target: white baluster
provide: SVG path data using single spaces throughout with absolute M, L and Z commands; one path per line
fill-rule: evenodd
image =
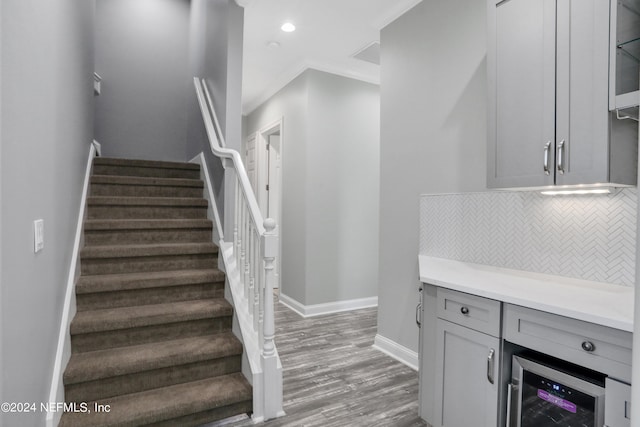
M 274 306 L 273 296 L 274 276 L 274 263 L 278 250 L 278 238 L 275 230 L 276 222 L 269 218 L 264 221 L 265 233 L 263 237 L 264 275 L 265 282 L 264 291 L 264 342 L 261 354 L 262 364 L 264 376 L 264 413 L 265 419 L 274 418 L 281 414 L 282 408 L 282 374 L 277 367 L 278 359 L 274 341 L 275 331 Z
M 260 242 L 260 237 L 257 229 L 255 229 L 252 237 L 254 244 L 254 249 L 252 253 L 251 264 L 251 273 L 254 278 L 255 288 L 253 299 L 251 302 L 251 310 L 253 317 L 253 326 L 255 331 L 258 331 L 259 323 L 259 313 L 258 306 L 259 298 L 261 291 L 261 287 L 259 278 L 258 274 L 258 258 Z
M 265 285 L 264 288 L 264 339 L 263 356 L 270 357 L 275 355 L 275 342 L 274 344 L 275 328 L 273 295 L 274 275 L 274 262 L 277 252 L 277 247 L 278 243 L 275 231 L 276 221 L 268 217 L 264 222 L 265 232 L 263 240 L 264 272 Z
M 253 318 L 253 303 L 255 296 L 258 291 L 256 285 L 255 277 L 253 273 L 253 261 L 255 249 L 255 228 L 252 221 L 249 225 L 249 250 L 247 260 L 248 258 L 248 274 L 250 286 L 249 287 L 249 293 L 247 301 L 248 306 L 247 308 L 249 313 Z M 255 330 L 256 319 L 253 319 L 253 325 Z
M 246 238 L 244 254 L 242 268 L 243 279 L 246 283 L 245 288 L 245 294 L 248 299 L 248 303 L 249 305 L 251 300 L 249 294 L 249 267 L 248 269 L 249 262 L 250 250 L 249 246 L 251 242 L 251 233 L 250 228 L 252 219 L 250 211 L 248 202 L 246 198 L 243 198 L 245 209 L 245 216 L 244 231 Z
M 234 241 L 233 239 L 234 247 L 234 257 L 237 261 L 239 255 L 240 247 L 239 233 L 240 213 L 239 195 L 240 194 L 241 185 L 236 172 L 235 198 L 234 221 Z

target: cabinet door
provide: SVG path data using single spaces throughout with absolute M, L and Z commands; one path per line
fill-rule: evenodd
M 561 185 L 609 182 L 609 118 L 608 107 L 609 11 L 609 0 L 557 0 L 557 38 L 556 163 L 556 184 Z
M 500 340 L 496 338 L 455 324 L 438 318 L 437 325 L 437 342 L 435 392 L 435 427 L 456 427 L 477 426 L 496 427 L 498 419 L 498 399 Z M 489 375 L 493 375 L 493 384 L 489 380 Z
M 555 67 L 556 5 L 555 0 L 510 0 L 504 1 L 488 0 L 488 50 L 487 61 L 489 95 L 488 152 L 488 188 L 505 188 L 554 185 L 555 123 Z M 544 168 L 545 149 L 548 145 L 548 172 Z
M 631 418 L 631 386 L 627 384 L 617 381 L 612 378 L 606 378 L 605 383 L 605 427 L 629 427 Z

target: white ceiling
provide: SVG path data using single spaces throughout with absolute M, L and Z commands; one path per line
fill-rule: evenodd
M 244 0 L 245 9 L 242 112 L 247 115 L 306 69 L 312 68 L 379 84 L 380 74 L 378 65 L 350 57 L 374 41 L 378 41 L 381 29 L 421 1 L 416 0 Z M 296 32 L 285 33 L 279 29 L 287 21 L 296 24 Z M 269 42 L 277 42 L 279 47 L 270 47 Z

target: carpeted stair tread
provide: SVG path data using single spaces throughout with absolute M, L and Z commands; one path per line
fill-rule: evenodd
M 64 384 L 71 384 L 130 374 L 168 367 L 187 364 L 241 354 L 243 350 L 242 345 L 236 337 L 230 331 L 220 334 L 131 346 L 76 354 L 72 355 L 64 375 Z
M 81 250 L 81 259 L 86 260 L 90 259 L 111 258 L 127 258 L 153 256 L 185 255 L 208 254 L 218 254 L 218 247 L 212 243 L 205 242 L 203 243 L 174 243 L 131 245 L 109 245 L 87 246 Z
M 109 331 L 180 322 L 232 315 L 232 306 L 223 298 L 199 300 L 129 307 L 124 307 L 96 310 L 83 311 L 77 312 L 70 326 L 71 335 Z
M 183 207 L 185 206 L 194 207 L 207 207 L 208 203 L 206 199 L 200 198 L 178 197 L 140 197 L 118 196 L 91 196 L 87 198 L 87 203 L 89 207 L 94 206 L 157 206 Z
M 82 427 L 86 426 L 99 427 L 117 426 L 122 427 L 134 427 L 153 423 L 219 408 L 252 399 L 252 389 L 244 377 L 238 373 L 131 394 L 106 399 L 97 402 L 110 405 L 110 412 L 72 413 L 65 413 L 58 427 Z
M 147 186 L 159 186 L 182 187 L 188 187 L 203 188 L 204 184 L 202 180 L 197 179 L 177 178 L 148 177 L 134 176 L 109 175 L 92 175 L 91 180 L 91 184 L 103 184 L 124 185 Z
M 94 165 L 107 166 L 124 166 L 129 167 L 152 168 L 178 169 L 195 170 L 200 170 L 200 165 L 193 163 L 165 161 L 134 159 L 113 158 L 105 157 L 98 157 L 94 159 Z
M 84 231 L 103 231 L 126 230 L 148 230 L 171 229 L 210 229 L 212 226 L 212 221 L 208 219 L 86 219 L 84 226 Z
M 180 270 L 139 273 L 111 274 L 87 276 L 81 276 L 76 283 L 76 294 L 86 294 L 100 292 L 105 292 L 154 288 L 207 283 L 216 283 L 225 280 L 225 274 L 221 271 L 217 269 L 198 269 L 194 270 Z

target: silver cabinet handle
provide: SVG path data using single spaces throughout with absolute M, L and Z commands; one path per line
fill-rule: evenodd
M 551 141 L 549 141 L 545 144 L 544 149 L 544 160 L 543 167 L 545 175 L 550 175 L 549 162 L 549 156 L 551 144 Z
M 487 359 L 487 377 L 488 381 L 492 384 L 494 384 L 494 365 L 493 360 L 495 352 L 495 350 L 494 349 L 490 349 Z
M 565 140 L 563 140 L 559 143 L 558 148 L 558 152 L 557 169 L 560 174 L 564 174 L 565 172 L 564 157 L 564 150 Z
M 592 352 L 595 350 L 595 346 L 592 342 L 588 341 L 583 341 L 585 342 L 582 342 L 581 346 L 583 350 L 588 352 Z
M 420 286 L 418 290 L 420 297 L 418 305 L 416 307 L 416 311 L 415 316 L 416 316 L 415 320 L 418 327 L 421 328 L 421 322 L 420 317 L 421 319 L 420 313 L 422 308 L 423 300 L 423 286 Z
M 468 315 L 470 311 L 468 307 L 464 306 L 460 309 L 461 314 L 466 315 Z

